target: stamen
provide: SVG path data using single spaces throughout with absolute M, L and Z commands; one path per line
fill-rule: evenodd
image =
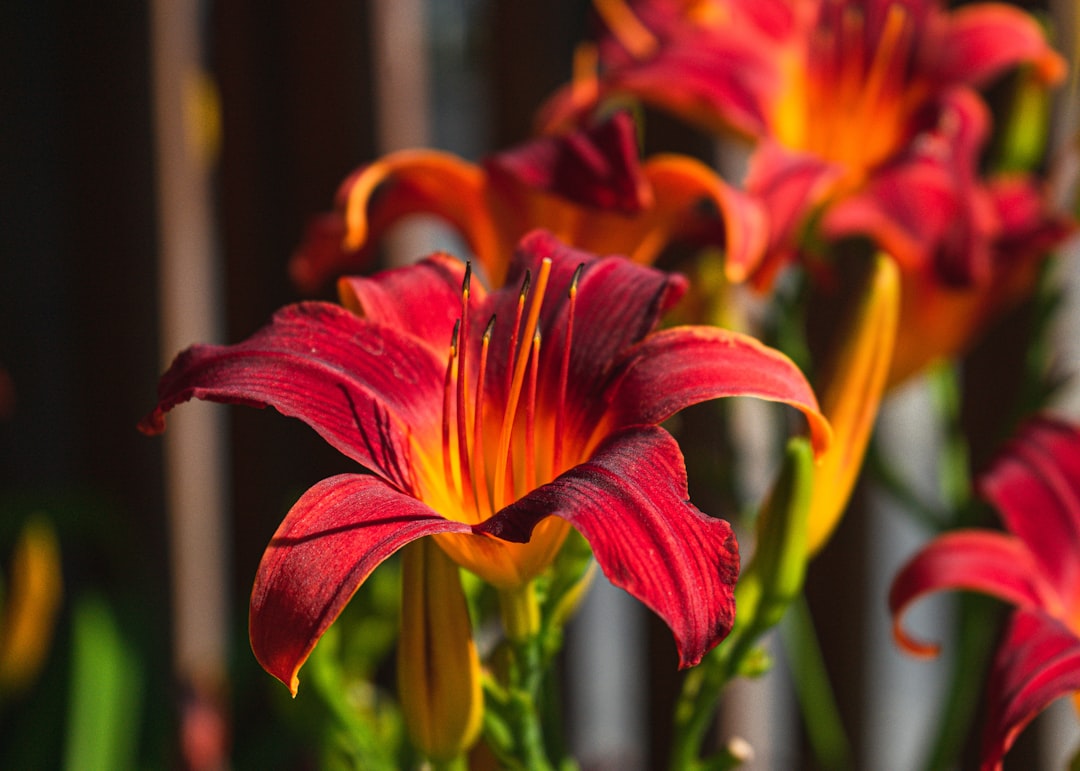
M 541 338 L 541 332 L 538 326 L 535 332 L 532 341 L 528 385 L 526 397 L 525 458 L 525 486 L 519 497 L 536 488 L 536 472 L 537 460 L 535 452 L 535 420 L 537 387 Z
M 499 441 L 494 479 L 494 490 L 496 497 L 496 510 L 501 509 L 504 505 L 506 475 L 510 446 L 510 439 L 526 367 L 530 358 L 527 351 L 519 350 L 509 391 Z M 545 257 L 541 263 L 537 284 L 530 306 L 523 335 L 524 339 L 531 340 L 536 331 L 543 299 L 552 264 L 550 257 Z
M 865 119 L 870 111 L 876 107 L 887 86 L 897 78 L 902 60 L 897 54 L 901 49 L 901 42 L 907 27 L 908 13 L 898 2 L 889 5 L 881 33 L 868 68 L 858 115 L 860 119 Z
M 512 358 L 517 349 L 522 318 L 523 318 L 526 299 L 531 285 L 531 271 L 527 269 L 520 289 L 513 323 L 511 327 L 511 335 L 508 349 L 509 355 L 503 392 L 504 398 L 509 398 L 512 387 L 514 368 Z M 511 457 L 507 459 L 507 477 L 500 490 L 495 490 L 493 485 L 493 493 L 495 500 L 511 500 L 513 497 L 514 465 Z
M 454 405 L 453 397 L 456 392 L 457 368 L 457 349 L 460 326 L 460 319 L 455 324 L 452 334 L 444 387 L 442 438 L 443 462 L 445 483 L 456 491 L 459 497 L 461 493 L 460 478 L 457 469 L 459 465 L 453 457 L 457 448 L 457 443 L 451 441 L 450 433 L 452 424 L 451 415 Z
M 571 280 L 568 292 L 569 303 L 567 317 L 567 326 L 559 372 L 553 442 L 554 446 L 551 474 L 553 478 L 562 472 L 563 439 L 564 431 L 564 413 L 570 354 L 573 336 L 574 317 L 578 284 L 584 269 L 584 262 L 576 268 Z
M 476 386 L 473 431 L 472 476 L 480 522 L 493 515 L 488 488 L 488 484 L 483 446 L 483 415 L 484 393 L 488 354 L 496 318 L 493 314 L 486 327 L 483 336 Z
M 467 262 L 462 287 L 462 312 L 460 322 L 460 332 L 457 353 L 458 368 L 456 393 L 457 419 L 457 434 L 458 452 L 461 480 L 461 488 L 464 494 L 463 503 L 466 510 L 474 509 L 476 504 L 473 489 L 470 456 L 468 445 L 469 433 L 466 401 L 467 377 L 467 345 L 469 334 L 469 308 L 471 269 L 471 262 Z
M 809 73 L 804 77 L 802 90 L 804 103 L 802 108 L 807 118 L 803 127 L 805 136 L 803 148 L 819 154 L 825 154 L 829 138 L 828 121 L 815 119 L 815 113 L 822 108 L 819 103 L 822 99 L 822 83 L 830 83 L 834 70 L 835 37 L 832 29 L 822 18 L 810 34 L 809 54 L 807 58 Z M 820 13 L 824 15 L 827 9 L 823 8 Z
M 658 41 L 651 31 L 641 22 L 624 0 L 594 0 L 594 8 L 617 40 L 625 48 L 637 59 L 646 59 L 654 53 L 658 45 Z
M 571 89 L 571 102 L 576 106 L 583 109 L 592 104 L 598 99 L 599 91 L 598 65 L 599 57 L 596 45 L 591 43 L 581 43 L 576 47 L 573 58 Z
M 844 163 L 857 164 L 858 146 L 866 141 L 860 133 L 866 129 L 853 121 L 864 87 L 864 55 L 866 31 L 865 16 L 862 8 L 848 3 L 834 2 L 829 7 L 830 48 L 827 54 L 830 70 L 827 76 L 818 82 L 810 120 L 817 123 L 817 110 L 833 118 L 820 120 L 819 145 L 814 149 L 825 157 Z
M 517 348 L 520 326 L 524 311 L 525 301 L 530 287 L 531 279 L 531 275 L 530 271 L 526 270 L 519 295 L 513 324 L 511 328 L 511 335 L 508 349 L 512 357 Z M 508 396 L 510 392 L 513 378 L 513 366 L 508 366 L 506 372 L 506 380 L 504 393 Z

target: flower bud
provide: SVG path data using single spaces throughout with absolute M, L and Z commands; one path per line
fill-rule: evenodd
M 474 742 L 481 726 L 483 707 L 479 660 L 472 634 L 470 619 L 457 565 L 430 538 L 422 538 L 403 547 L 403 587 L 400 637 L 398 647 L 398 689 L 407 728 L 413 744 L 431 760 L 448 761 L 466 751 Z
M 820 550 L 834 530 L 847 504 L 858 475 L 885 388 L 895 342 L 899 314 L 900 292 L 899 272 L 894 261 L 886 255 L 879 253 L 868 279 L 864 292 L 842 334 L 843 338 L 828 367 L 825 378 L 819 389 L 821 408 L 833 429 L 833 442 L 819 461 L 814 473 L 814 485 L 808 516 L 807 549 L 811 555 Z

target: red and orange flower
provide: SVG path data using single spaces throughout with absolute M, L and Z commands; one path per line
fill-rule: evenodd
M 670 242 L 683 240 L 722 243 L 738 264 L 757 262 L 764 247 L 763 214 L 759 205 L 723 182 L 707 165 L 686 156 L 665 153 L 640 162 L 632 118 L 620 112 L 602 123 L 557 137 L 540 138 L 489 156 L 478 165 L 437 150 L 409 150 L 392 153 L 355 171 L 338 189 L 336 210 L 314 220 L 289 266 L 294 280 L 305 292 L 314 290 L 333 277 L 367 268 L 383 235 L 407 215 L 431 214 L 454 227 L 493 283 L 502 283 L 517 241 L 534 228 L 547 229 L 567 244 L 596 253 L 620 253 L 640 263 L 651 263 Z
M 767 211 L 764 260 L 740 265 L 738 252 L 727 261 L 734 279 L 748 275 L 762 289 L 804 249 L 808 227 L 828 243 L 857 235 L 869 238 L 900 263 L 904 304 L 893 383 L 940 357 L 955 355 L 997 306 L 1026 288 L 1042 250 L 1026 249 L 1017 254 L 1004 247 L 1032 229 L 1057 236 L 1039 241 L 1044 250 L 1069 232 L 1068 219 L 1051 212 L 1035 182 L 1026 177 L 984 181 L 978 169 L 990 125 L 990 115 L 976 90 L 1016 65 L 1028 65 L 1045 84 L 1060 80 L 1066 68 L 1034 19 L 1019 9 L 1000 3 L 973 3 L 948 11 L 932 0 L 598 0 L 595 4 L 606 30 L 588 64 L 578 69 L 575 82 L 556 93 L 539 114 L 543 131 L 562 131 L 608 102 L 633 97 L 711 130 L 732 129 L 755 141 L 744 189 Z M 1017 224 L 1002 205 L 1006 201 L 1041 219 Z
M 565 247 L 540 231 L 522 240 L 503 289 L 485 291 L 462 263 L 442 254 L 371 278 L 344 279 L 339 286 L 347 308 L 315 301 L 289 306 L 247 341 L 231 346 L 195 346 L 180 354 L 160 382 L 158 407 L 140 424 L 149 434 L 162 431 L 166 411 L 191 398 L 274 408 L 306 422 L 341 452 L 373 473 L 332 476 L 309 489 L 288 513 L 262 559 L 251 600 L 251 644 L 262 665 L 296 692 L 298 668 L 366 576 L 387 556 L 415 539 L 430 535 L 456 562 L 495 586 L 512 589 L 536 577 L 549 565 L 572 526 L 585 536 L 608 577 L 660 614 L 673 630 L 684 667 L 695 663 L 730 630 L 739 554 L 728 523 L 705 515 L 689 503 L 682 455 L 673 438 L 656 424 L 690 404 L 722 396 L 748 395 L 789 404 L 805 413 L 818 449 L 828 441 L 829 428 L 804 377 L 786 357 L 745 336 L 715 328 L 679 327 L 654 332 L 658 318 L 685 290 L 684 280 L 619 258 L 600 259 Z
M 902 625 L 902 615 L 909 604 L 928 593 L 949 589 L 976 591 L 998 597 L 1016 606 L 994 662 L 988 691 L 989 713 L 984 739 L 982 767 L 988 771 L 1001 768 L 1002 758 L 1026 724 L 1058 697 L 1080 691 L 1080 428 L 1049 417 L 1033 420 L 1010 445 L 981 481 L 981 492 L 999 511 L 1008 533 L 974 529 L 949 532 L 935 539 L 905 565 L 894 580 L 889 599 L 897 642 L 907 651 L 920 655 L 936 655 L 937 646 L 911 639 Z

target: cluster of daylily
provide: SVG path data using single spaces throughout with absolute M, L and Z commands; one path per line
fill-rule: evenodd
M 334 211 L 314 221 L 290 268 L 300 290 L 313 293 L 336 279 L 341 304 L 307 300 L 285 308 L 249 340 L 230 346 L 196 345 L 180 354 L 160 382 L 158 405 L 141 425 L 148 433 L 163 431 L 166 412 L 192 398 L 264 407 L 301 419 L 365 471 L 323 479 L 293 505 L 262 558 L 251 601 L 250 642 L 260 663 L 296 693 L 301 666 L 370 573 L 400 549 L 403 585 L 398 659 L 399 697 L 414 748 L 437 764 L 460 763 L 483 729 L 484 745 L 507 765 L 546 768 L 560 759 L 538 704 L 559 630 L 585 581 L 577 532 L 606 576 L 657 613 L 674 633 L 681 667 L 697 667 L 676 720 L 676 765 L 696 765 L 720 687 L 745 668 L 746 654 L 799 592 L 807 559 L 823 546 L 847 506 L 885 389 L 968 346 L 992 314 L 1030 294 L 1046 254 L 1070 233 L 1073 221 L 1049 206 L 1041 181 L 1025 171 L 986 173 L 984 152 L 994 122 L 978 89 L 1012 69 L 1021 88 L 1039 95 L 1067 69 L 1033 18 L 1010 6 L 977 2 L 949 12 L 930 0 L 595 0 L 599 37 L 578 49 L 574 80 L 539 109 L 537 136 L 474 164 L 434 149 L 393 153 L 355 171 L 340 187 Z M 993 592 L 1019 605 L 995 665 L 984 764 L 995 768 L 1020 728 L 1057 695 L 1080 688 L 1075 574 L 1080 568 L 1080 430 L 1043 419 L 986 476 L 985 489 L 1015 536 L 972 531 L 941 536 L 900 573 L 891 600 L 895 614 L 922 592 L 953 586 Z M 739 549 L 729 523 L 689 503 L 683 453 L 663 422 L 688 406 L 729 395 L 786 403 L 805 416 L 770 498 L 759 506 L 757 549 L 741 577 Z M 661 322 L 689 289 L 715 309 L 738 283 L 766 298 L 790 274 L 851 305 L 811 383 L 792 359 L 746 332 L 719 328 L 693 304 L 673 327 Z M 641 159 L 628 100 L 668 111 L 706 130 L 743 136 L 751 148 L 746 179 L 726 182 L 707 163 L 672 153 Z M 459 232 L 470 255 L 434 254 L 406 267 L 374 272 L 379 241 L 400 219 L 418 212 L 439 215 Z M 700 248 L 703 261 L 723 259 L 720 290 L 652 267 L 674 242 Z M 475 632 L 487 619 L 478 592 L 496 596 L 505 644 L 492 651 L 478 649 Z

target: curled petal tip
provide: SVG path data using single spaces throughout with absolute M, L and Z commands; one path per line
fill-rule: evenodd
M 142 419 L 137 425 L 137 429 L 146 436 L 155 436 L 162 433 L 165 429 L 165 420 L 164 413 L 161 409 L 156 409 Z
M 921 658 L 933 658 L 939 655 L 940 651 L 940 645 L 933 643 L 922 642 L 909 636 L 903 628 L 901 620 L 898 617 L 893 624 L 892 631 L 894 639 L 897 645 L 910 655 Z

